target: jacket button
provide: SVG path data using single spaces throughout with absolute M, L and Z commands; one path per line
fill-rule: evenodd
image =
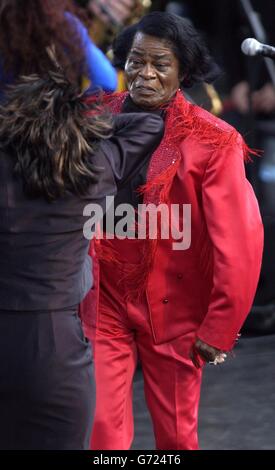
M 168 303 L 168 299 L 163 299 L 163 304 L 167 304 Z
M 177 277 L 178 279 L 182 279 L 183 278 L 183 274 L 179 273 L 178 272 Z

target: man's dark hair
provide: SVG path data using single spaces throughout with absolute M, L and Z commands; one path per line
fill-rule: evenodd
M 139 32 L 165 40 L 170 44 L 172 49 L 180 63 L 180 71 L 183 76 L 181 83 L 181 87 L 191 87 L 193 84 L 204 81 L 210 83 L 219 75 L 219 68 L 210 56 L 207 48 L 203 42 L 199 34 L 194 28 L 189 20 L 176 15 L 163 12 L 153 12 L 141 18 L 138 23 L 126 28 L 118 35 L 113 44 L 114 60 L 114 66 L 124 69 L 125 64 L 133 42 L 135 35 Z

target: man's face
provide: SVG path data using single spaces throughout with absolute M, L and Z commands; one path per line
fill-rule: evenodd
M 125 65 L 125 74 L 130 95 L 135 104 L 145 109 L 151 110 L 159 107 L 169 102 L 179 87 L 180 85 L 180 79 L 179 62 L 170 45 L 164 40 L 138 32 L 135 37 Z

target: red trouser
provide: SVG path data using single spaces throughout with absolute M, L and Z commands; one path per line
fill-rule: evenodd
M 197 429 L 198 411 L 201 381 L 201 369 L 196 369 L 189 358 L 189 351 L 194 338 L 194 333 L 179 337 L 172 341 L 157 346 L 154 342 L 150 322 L 148 304 L 145 296 L 139 303 L 124 301 L 125 289 L 122 282 L 118 283 L 118 272 L 102 263 L 101 270 L 101 286 L 97 329 L 94 342 L 96 391 L 96 411 L 91 443 L 91 449 L 100 449 L 121 450 L 130 448 L 133 437 L 133 421 L 132 398 L 133 379 L 138 357 L 142 366 L 146 400 L 152 419 L 157 449 L 198 449 Z M 136 255 L 137 251 L 133 247 L 133 241 L 122 241 L 125 260 Z M 131 252 L 126 248 L 131 246 Z

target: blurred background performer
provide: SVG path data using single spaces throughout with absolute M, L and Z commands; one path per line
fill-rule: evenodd
M 0 93 L 4 85 L 13 82 L 20 74 L 41 73 L 48 69 L 50 60 L 46 50 L 47 46 L 54 46 L 58 60 L 65 70 L 69 79 L 80 87 L 85 76 L 89 79 L 89 91 L 94 91 L 100 88 L 106 91 L 115 91 L 117 84 L 117 73 L 103 53 L 93 42 L 89 35 L 86 27 L 77 15 L 87 17 L 75 5 L 72 0 L 46 0 L 0 0 Z
M 94 104 L 87 107 L 76 85 L 72 85 L 58 68 L 40 78 L 37 74 L 28 76 L 11 86 L 5 94 L 5 104 L 0 106 L 0 330 L 0 449 L 51 450 L 87 449 L 92 425 L 94 400 L 93 363 L 90 345 L 83 333 L 77 307 L 92 285 L 91 260 L 88 254 L 89 241 L 83 236 L 83 210 L 87 204 L 94 202 L 104 209 L 106 195 L 114 195 L 125 180 L 133 175 L 141 161 L 145 160 L 158 144 L 163 134 L 163 120 L 157 116 L 131 114 L 113 119 Z
M 225 352 L 233 348 L 238 333 L 250 309 L 257 285 L 262 256 L 262 226 L 256 198 L 245 176 L 244 161 L 247 151 L 245 143 L 235 129 L 201 108 L 190 104 L 183 95 L 181 89 L 203 81 L 211 82 L 216 75 L 216 68 L 199 36 L 188 20 L 168 13 L 153 12 L 119 34 L 114 44 L 114 64 L 125 69 L 129 93 L 119 93 L 106 99 L 112 112 L 149 112 L 163 116 L 165 123 L 165 133 L 160 145 L 152 155 L 149 164 L 141 166 L 135 177 L 128 181 L 116 199 L 115 206 L 120 203 L 131 203 L 135 208 L 142 199 L 137 190 L 142 185 L 145 204 L 191 204 L 191 245 L 185 249 L 174 251 L 171 239 L 107 239 L 101 240 L 99 248 L 100 274 L 99 306 L 94 343 L 97 398 L 95 420 L 91 444 L 93 449 L 129 449 L 133 437 L 132 384 L 138 356 L 143 370 L 145 395 L 153 423 L 157 449 L 198 449 L 197 426 L 202 369 L 204 362 L 223 362 Z M 89 310 L 83 312 L 84 321 L 89 320 Z

